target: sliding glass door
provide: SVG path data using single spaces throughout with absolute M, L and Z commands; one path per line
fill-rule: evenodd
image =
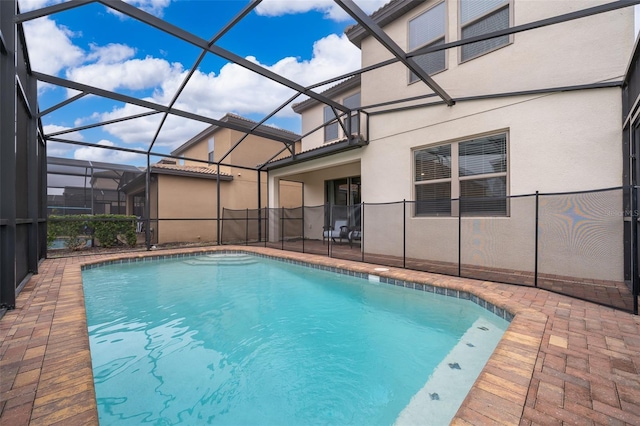
M 361 186 L 361 176 L 355 176 L 353 177 L 343 178 L 325 181 L 325 226 L 332 226 L 338 220 L 346 220 L 350 228 L 359 230 L 361 225 L 360 220 Z

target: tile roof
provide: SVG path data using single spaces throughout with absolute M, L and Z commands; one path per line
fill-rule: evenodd
M 160 163 L 156 163 L 151 166 L 152 172 L 160 172 L 163 170 L 179 172 L 194 174 L 211 175 L 218 175 L 217 169 L 213 167 L 199 166 L 187 166 L 175 164 Z M 221 171 L 220 176 L 232 176 L 232 175 Z
M 270 125 L 262 124 L 256 130 L 256 136 L 267 138 L 275 138 L 275 140 L 285 140 L 291 142 L 299 140 L 301 136 L 291 131 Z M 206 137 L 214 132 L 218 129 L 224 127 L 216 125 L 211 125 L 172 151 L 171 154 L 177 156 L 190 147 L 200 142 Z M 259 123 L 252 120 L 233 113 L 228 113 L 218 120 L 224 122 L 241 127 L 243 131 L 248 132 Z

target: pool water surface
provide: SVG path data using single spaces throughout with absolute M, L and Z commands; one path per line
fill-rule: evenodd
M 101 425 L 150 424 L 216 424 L 307 425 L 320 424 L 357 425 L 410 424 L 429 415 L 429 424 L 448 424 L 509 323 L 469 301 L 380 283 L 374 275 L 368 280 L 242 254 L 214 254 L 201 256 L 95 267 L 82 272 L 98 410 Z

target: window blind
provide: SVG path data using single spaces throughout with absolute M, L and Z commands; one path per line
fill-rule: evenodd
M 445 50 L 430 53 L 423 55 L 412 57 L 419 67 L 429 75 L 446 69 Z M 436 42 L 429 45 L 430 46 L 435 46 L 444 44 L 444 37 Z M 418 81 L 418 77 L 413 73 L 410 74 L 410 82 Z
M 489 15 L 485 18 L 463 28 L 462 31 L 462 38 L 464 39 L 508 28 L 509 26 L 509 8 L 507 7 Z M 498 37 L 470 44 L 462 45 L 461 56 L 463 61 L 475 57 L 509 43 L 509 35 Z
M 508 0 L 460 0 L 460 19 L 462 25 L 466 24 L 475 19 L 504 4 L 508 4 Z
M 415 164 L 415 181 L 417 182 L 430 180 L 451 178 L 451 145 L 443 145 L 441 146 L 419 150 L 414 152 Z
M 416 185 L 416 215 L 451 215 L 451 182 L 442 182 L 440 183 L 435 183 L 419 185 Z
M 493 215 L 499 215 L 503 216 L 507 214 L 506 181 L 506 176 L 500 176 L 491 178 L 464 180 L 460 180 L 460 204 L 461 214 L 474 215 L 472 214 Z
M 444 1 L 419 16 L 409 21 L 409 36 L 408 49 L 412 50 L 440 37 L 444 37 L 445 31 L 445 14 L 446 10 Z
M 459 143 L 459 176 L 470 176 L 495 173 L 504 173 L 507 169 L 506 161 L 507 157 L 506 134 L 480 138 L 465 142 Z

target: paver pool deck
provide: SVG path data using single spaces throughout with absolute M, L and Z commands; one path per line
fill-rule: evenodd
M 405 282 L 427 283 L 432 285 L 472 293 L 516 316 L 453 420 L 453 424 L 543 424 L 548 425 L 579 424 L 640 425 L 640 317 L 539 289 L 391 268 L 383 272 L 375 271 L 376 265 L 265 248 L 223 246 L 112 255 L 87 256 L 45 260 L 18 296 L 16 309 L 7 312 L 0 320 L 0 425 L 92 425 L 98 423 L 81 278 L 81 264 L 115 259 L 234 249 L 379 275 Z

